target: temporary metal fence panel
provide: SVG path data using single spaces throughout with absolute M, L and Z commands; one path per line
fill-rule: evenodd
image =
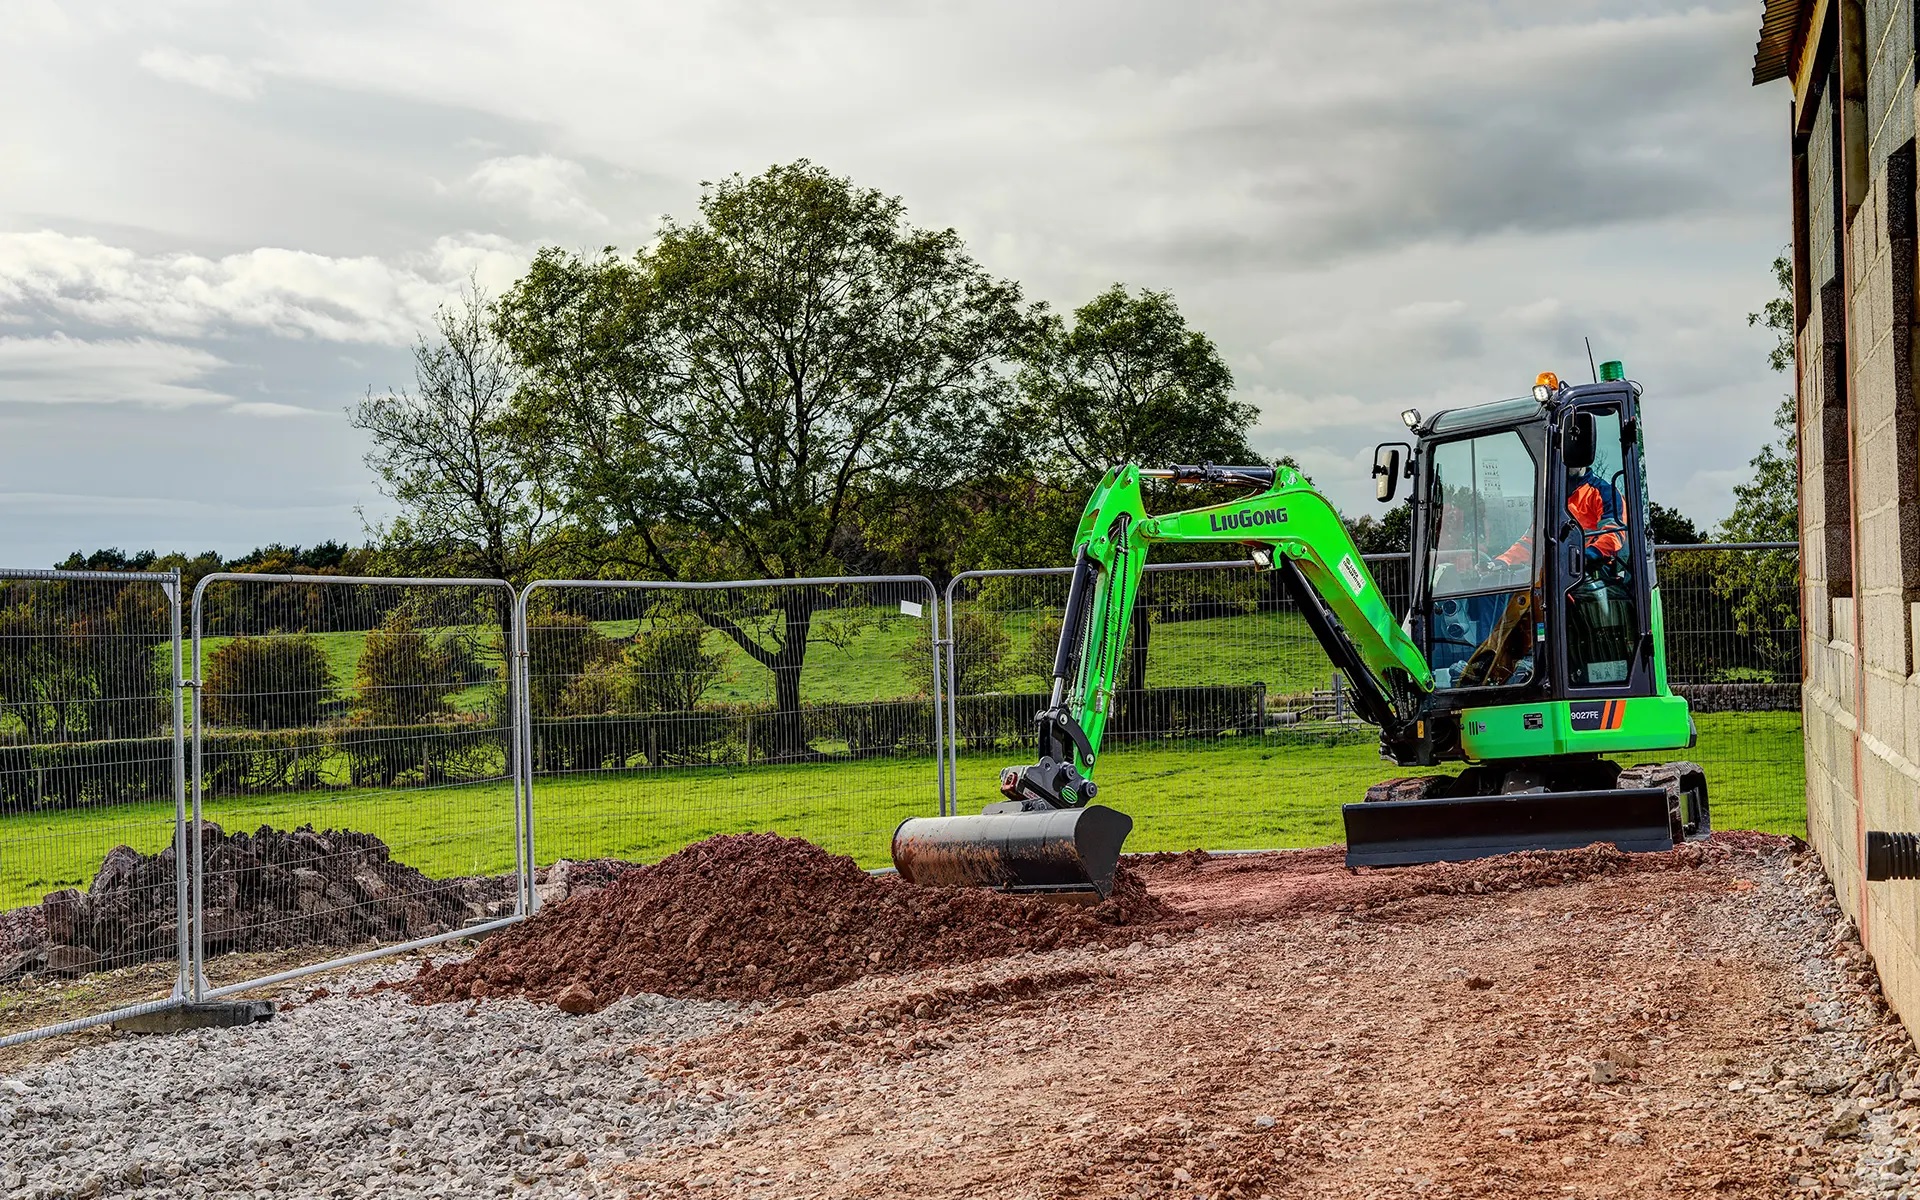
M 0 1046 L 79 1029 L 177 1005 L 185 994 L 187 955 L 187 876 L 176 868 L 184 859 L 184 788 L 180 667 L 181 635 L 178 574 L 0 570 Z
M 1137 819 L 1131 850 L 1327 844 L 1341 840 L 1339 805 L 1377 781 L 1407 772 L 1377 756 L 1377 731 L 1358 720 L 1339 676 L 1272 575 L 1243 562 L 1149 565 L 1136 609 L 1118 704 L 1097 777 L 1110 798 Z M 1804 822 L 1792 544 L 1664 548 L 1658 561 L 1673 682 L 1694 703 L 1701 740 L 1689 754 L 1707 766 L 1720 826 L 1799 832 Z M 1033 753 L 1033 716 L 1044 704 L 1071 568 L 962 573 L 947 588 L 949 774 L 955 811 L 972 812 L 997 798 L 998 769 Z M 1407 555 L 1367 555 L 1368 567 L 1396 613 L 1404 613 L 1410 592 Z
M 1660 547 L 1655 570 L 1661 592 L 1670 685 L 1689 700 L 1699 736 L 1695 748 L 1672 755 L 1700 761 L 1709 780 L 1714 826 L 1805 835 L 1805 772 L 1800 705 L 1799 557 L 1796 543 L 1744 543 Z
M 656 860 L 708 835 L 754 831 L 799 835 L 872 866 L 885 864 L 892 830 L 905 817 L 937 811 L 944 788 L 938 593 L 924 576 L 892 576 L 695 583 L 636 581 L 539 581 L 520 595 L 531 862 L 541 867 L 561 859 Z
M 527 890 L 512 666 L 514 591 L 500 580 L 223 574 L 203 578 L 193 596 L 192 653 L 194 687 L 192 821 L 195 999 L 211 998 L 508 924 L 525 914 Z

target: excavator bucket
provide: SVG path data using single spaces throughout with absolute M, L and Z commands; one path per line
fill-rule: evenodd
M 1478 859 L 1519 851 L 1575 849 L 1598 843 L 1612 843 L 1624 852 L 1672 850 L 1677 836 L 1669 793 L 1665 788 L 1625 788 L 1353 803 L 1343 805 L 1348 866 L 1392 866 Z
M 897 829 L 892 840 L 892 859 L 902 879 L 921 886 L 984 887 L 1068 902 L 1094 903 L 1110 895 L 1122 844 L 1132 828 L 1131 817 L 1102 805 L 1024 812 L 1017 801 L 991 805 L 980 815 L 906 819 Z

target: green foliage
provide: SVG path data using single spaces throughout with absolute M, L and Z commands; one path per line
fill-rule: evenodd
M 1411 503 L 1392 505 L 1378 521 L 1373 516 L 1365 514 L 1358 518 L 1345 520 L 1349 535 L 1362 554 L 1406 553 L 1410 548 L 1411 522 Z
M 582 711 L 565 707 L 562 698 L 575 681 L 619 659 L 620 641 L 604 635 L 584 617 L 564 612 L 554 612 L 531 618 L 527 630 L 529 659 L 528 694 L 531 713 L 536 717 Z
M 207 658 L 201 701 L 209 723 L 259 730 L 296 728 L 318 724 L 337 684 L 324 649 L 314 634 L 289 636 L 235 638 L 216 647 Z
M 1654 542 L 1663 545 L 1696 544 L 1704 540 L 1694 522 L 1676 509 L 1669 508 L 1652 501 L 1649 506 L 1648 521 L 1649 532 Z
M 1081 478 L 1097 478 L 1112 463 L 1241 463 L 1257 461 L 1245 437 L 1258 412 L 1254 405 L 1233 399 L 1233 375 L 1211 339 L 1188 325 L 1169 293 L 1144 290 L 1136 299 L 1118 282 L 1074 312 L 1071 326 L 1051 317 L 1031 347 L 1019 376 L 1023 404 L 1021 427 L 1044 433 Z
M 1794 551 L 1773 551 L 1727 556 L 1713 583 L 1718 593 L 1732 600 L 1735 626 L 1771 662 L 1790 664 L 1798 671 L 1799 557 Z M 1729 541 L 1792 541 L 1798 538 L 1797 414 L 1793 396 L 1783 397 L 1772 422 L 1781 435 L 1752 458 L 1753 478 L 1736 486 L 1733 513 L 1719 526 L 1718 538 Z
M 100 584 L 32 581 L 0 582 L 0 708 L 12 728 L 0 728 L 0 734 L 23 734 L 29 742 L 91 741 L 140 737 L 159 732 L 168 720 L 167 688 L 168 666 L 159 648 L 170 644 L 170 616 L 158 587 L 116 587 L 105 597 Z
M 1771 267 L 1779 294 L 1767 301 L 1759 312 L 1750 312 L 1747 317 L 1749 326 L 1761 326 L 1775 333 L 1777 339 L 1768 354 L 1769 366 L 1776 371 L 1788 371 L 1795 362 L 1795 323 L 1792 264 L 1789 254 L 1783 251 L 1772 262 Z
M 956 695 L 973 695 L 1000 690 L 1008 680 L 1008 658 L 1013 643 L 999 617 L 973 604 L 956 608 L 953 623 L 953 643 L 948 652 L 952 655 L 952 674 Z M 930 653 L 925 640 L 916 639 L 903 644 L 896 653 L 909 694 L 923 694 L 929 689 Z
M 414 626 L 404 612 L 396 611 L 377 629 L 368 632 L 356 670 L 354 710 L 356 719 L 362 724 L 415 726 L 451 716 L 450 697 L 464 688 L 469 665 L 462 661 L 461 649 L 450 640 L 437 641 Z
M 1029 626 L 1027 639 L 1018 653 L 1009 660 L 1009 675 L 1017 679 L 1050 681 L 1064 622 L 1060 615 L 1048 613 L 1035 617 Z M 956 694 L 966 694 L 963 690 Z
M 957 234 L 909 226 L 902 203 L 801 160 L 748 179 L 735 175 L 705 188 L 697 221 L 664 220 L 656 240 L 629 259 L 544 250 L 500 304 L 497 327 L 528 375 L 520 406 L 525 428 L 559 453 L 558 487 L 569 512 L 585 524 L 632 539 L 632 553 L 668 577 L 735 568 L 766 579 L 829 573 L 838 563 L 835 545 L 876 483 L 951 471 L 970 459 L 1008 387 L 1001 363 L 1028 338 L 1031 325 L 1014 284 L 989 277 L 967 254 Z M 698 535 L 678 543 L 660 536 L 665 523 Z
M 1780 432 L 1777 440 L 1762 447 L 1750 461 L 1753 478 L 1734 487 L 1735 503 L 1732 513 L 1718 528 L 1721 541 L 1791 541 L 1798 537 L 1797 410 L 1792 395 L 1784 396 L 1774 412 L 1773 425 Z
M 556 712 L 569 715 L 604 713 L 692 713 L 725 672 L 727 656 L 707 647 L 707 626 L 690 617 L 681 616 L 657 622 L 639 631 L 626 644 L 614 643 L 614 654 L 595 651 L 558 697 Z
M 838 573 L 861 538 L 863 509 L 898 488 L 959 475 L 980 457 L 1009 389 L 1005 364 L 1034 328 L 1015 284 L 989 276 L 968 256 L 957 233 L 911 227 L 903 203 L 801 160 L 748 179 L 734 175 L 704 189 L 696 221 L 664 220 L 655 241 L 627 259 L 543 250 L 499 305 L 496 329 L 527 376 L 517 399 L 517 428 L 554 454 L 556 499 L 579 528 L 596 531 L 625 562 L 670 578 L 789 578 Z M 815 600 L 797 588 L 775 598 L 785 610 L 763 639 L 725 613 L 695 610 L 773 674 L 779 710 L 796 713 Z M 779 735 L 796 751 L 804 731 L 793 719 Z

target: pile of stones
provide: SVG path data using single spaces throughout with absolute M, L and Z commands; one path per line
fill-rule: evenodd
M 226 833 L 210 821 L 201 823 L 205 862 L 202 937 L 207 954 L 400 941 L 437 934 L 512 910 L 513 886 L 511 876 L 435 880 L 394 859 L 380 838 L 354 831 L 317 831 L 310 825 L 287 832 L 263 826 L 254 833 Z M 35 906 L 0 915 L 0 982 L 35 974 L 72 976 L 174 957 L 178 938 L 175 853 L 172 846 L 148 856 L 123 845 L 109 851 L 88 889 L 55 890 Z

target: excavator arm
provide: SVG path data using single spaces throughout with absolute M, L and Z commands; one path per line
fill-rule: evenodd
M 1184 466 L 1154 471 L 1127 464 L 1108 471 L 1086 507 L 1075 538 L 1075 565 L 1053 666 L 1049 705 L 1038 714 L 1036 761 L 1001 773 L 1001 800 L 975 815 L 907 819 L 895 831 L 891 850 L 897 871 L 910 882 L 940 886 L 982 886 L 1069 899 L 1105 898 L 1111 889 L 1121 847 L 1133 823 L 1124 813 L 1092 802 L 1099 792 L 1092 775 L 1116 704 L 1116 681 L 1123 662 L 1133 609 L 1151 546 L 1166 543 L 1242 545 L 1282 577 L 1313 633 L 1351 681 L 1358 710 L 1392 738 L 1421 718 L 1435 681 L 1422 654 L 1398 623 L 1338 515 L 1322 494 L 1291 467 Z M 1259 491 L 1224 503 L 1156 516 L 1144 511 L 1142 478 L 1197 484 L 1242 485 Z
M 1225 467 L 1208 465 L 1147 471 L 1129 464 L 1110 470 L 1093 493 L 1075 536 L 1076 563 L 1055 658 L 1050 703 L 1038 716 L 1039 753 L 1035 764 L 1003 772 L 1001 789 L 1008 798 L 1068 809 L 1085 804 L 1098 793 L 1091 779 L 1105 730 L 1113 714 L 1131 616 L 1151 545 L 1169 543 L 1242 545 L 1279 574 L 1309 627 L 1352 685 L 1357 711 L 1391 737 L 1421 717 L 1421 705 L 1433 688 L 1433 676 L 1421 652 L 1397 621 L 1334 508 L 1313 485 L 1291 467 Z M 1142 478 L 1197 484 L 1244 484 L 1262 491 L 1219 504 L 1151 517 L 1143 509 Z

